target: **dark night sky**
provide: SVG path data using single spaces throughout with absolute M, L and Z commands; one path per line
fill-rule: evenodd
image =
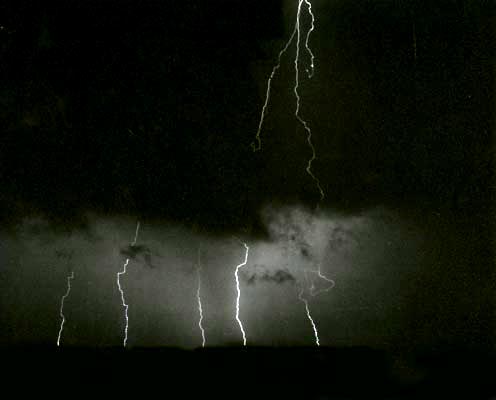
M 6 2 L 2 9 L 1 54 L 3 143 L 1 157 L 4 219 L 12 218 L 11 206 L 23 214 L 32 208 L 68 219 L 90 209 L 110 213 L 130 212 L 153 217 L 165 217 L 218 229 L 239 228 L 257 215 L 260 204 L 276 199 L 315 205 L 318 195 L 303 170 L 309 154 L 302 130 L 288 111 L 295 106 L 291 87 L 293 75 L 290 55 L 276 80 L 264 137 L 264 152 L 253 154 L 249 146 L 256 131 L 267 78 L 277 53 L 291 30 L 295 8 L 292 3 L 233 1 L 134 2 L 48 1 L 33 6 L 32 2 Z M 395 205 L 423 201 L 433 208 L 486 208 L 493 161 L 494 11 L 489 2 L 319 2 L 315 4 L 318 21 L 312 44 L 317 57 L 316 79 L 302 83 L 303 114 L 311 123 L 318 152 L 315 170 L 328 194 L 325 205 L 346 209 L 386 203 Z M 417 56 L 414 60 L 414 29 Z
M 283 243 L 290 242 L 302 260 L 289 262 L 289 273 L 297 274 L 297 264 L 334 263 L 335 296 L 314 305 L 324 327 L 336 333 L 326 337 L 326 344 L 400 342 L 403 332 L 411 344 L 419 342 L 489 344 L 496 329 L 493 240 L 494 173 L 496 9 L 492 1 L 312 1 L 317 23 L 310 43 L 317 59 L 314 78 L 301 77 L 302 114 L 310 124 L 318 157 L 312 167 L 327 194 L 323 202 L 304 168 L 310 155 L 304 131 L 294 118 L 294 47 L 286 54 L 272 88 L 272 96 L 262 136 L 263 150 L 254 154 L 251 149 L 265 95 L 265 85 L 277 55 L 292 31 L 297 2 L 288 0 L 254 1 L 219 0 L 145 1 L 6 0 L 0 6 L 0 169 L 3 273 L 2 310 L 18 303 L 28 321 L 45 316 L 38 338 L 20 317 L 7 312 L 2 342 L 12 343 L 15 329 L 20 341 L 50 341 L 57 323 L 58 304 L 69 262 L 80 265 L 85 284 L 71 301 L 75 318 L 89 335 L 67 339 L 73 344 L 118 343 L 120 332 L 109 333 L 121 318 L 113 280 L 123 258 L 120 250 L 130 243 L 136 219 L 142 220 L 144 256 L 136 255 L 136 281 L 128 284 L 142 315 L 168 315 L 174 326 L 144 318 L 139 324 L 143 336 L 134 343 L 193 346 L 196 339 L 194 310 L 185 310 L 180 291 L 163 300 L 175 305 L 172 312 L 148 300 L 172 285 L 159 286 L 160 279 L 189 279 L 183 290 L 195 290 L 194 260 L 199 242 L 210 243 L 212 293 L 222 293 L 206 303 L 217 310 L 218 326 L 212 327 L 215 345 L 239 340 L 221 290 L 232 291 L 231 272 L 243 251 L 232 234 L 254 243 L 254 260 L 244 282 L 257 300 L 247 318 L 258 343 L 301 344 L 299 327 L 286 338 L 279 338 L 276 318 L 265 328 L 255 328 L 270 315 L 269 287 L 277 287 L 282 300 L 294 297 L 292 280 L 276 283 L 267 277 L 280 272 Z M 375 308 L 370 316 L 333 314 L 332 309 L 348 310 L 353 303 Z M 250 282 L 257 270 L 266 278 L 264 284 Z M 302 305 L 279 302 L 281 310 L 299 309 Z M 32 291 L 39 279 L 46 279 L 46 288 Z M 89 321 L 87 309 L 98 309 L 100 314 Z M 300 254 L 303 247 L 310 247 L 310 261 Z M 100 259 L 107 269 L 95 268 Z M 274 234 L 274 225 L 286 233 Z M 332 235 L 344 231 L 341 241 Z M 60 258 L 61 250 L 72 255 Z

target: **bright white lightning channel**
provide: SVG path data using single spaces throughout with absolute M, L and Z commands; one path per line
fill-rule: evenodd
M 274 66 L 270 75 L 267 82 L 266 95 L 264 105 L 263 105 L 257 131 L 255 138 L 255 142 L 251 143 L 251 146 L 254 152 L 261 150 L 262 143 L 261 140 L 261 134 L 264 121 L 266 114 L 271 92 L 272 81 L 276 73 L 281 67 L 281 59 L 284 54 L 287 50 L 291 44 L 296 34 L 296 28 L 292 33 L 288 41 L 283 48 L 279 53 L 276 65 Z
M 315 28 L 315 18 L 310 0 L 298 0 L 298 4 L 295 27 L 288 41 L 279 53 L 276 64 L 273 68 L 271 73 L 267 81 L 266 95 L 264 105 L 263 105 L 257 131 L 255 138 L 255 142 L 251 144 L 253 151 L 257 151 L 261 149 L 261 133 L 264 121 L 266 115 L 271 92 L 272 81 L 276 73 L 280 69 L 281 63 L 281 59 L 288 49 L 296 36 L 296 51 L 294 60 L 295 74 L 295 83 L 293 90 L 296 100 L 296 109 L 294 114 L 307 133 L 306 140 L 311 151 L 311 155 L 307 162 L 306 171 L 307 173 L 315 183 L 320 194 L 320 199 L 323 200 L 325 195 L 319 180 L 312 171 L 312 165 L 316 158 L 316 153 L 312 138 L 312 132 L 308 124 L 300 114 L 300 96 L 298 91 L 300 83 L 299 78 L 300 47 L 301 39 L 301 15 L 303 3 L 305 3 L 308 13 L 311 19 L 311 23 L 305 38 L 305 48 L 310 58 L 310 68 L 306 69 L 309 79 L 314 75 L 314 55 L 309 45 L 310 36 Z
M 206 342 L 205 331 L 202 325 L 203 317 L 203 311 L 201 297 L 201 271 L 202 267 L 201 262 L 201 248 L 199 248 L 198 251 L 198 258 L 197 275 L 198 279 L 197 294 L 196 292 L 197 297 L 199 316 L 199 318 L 198 325 L 201 332 L 202 340 L 202 347 L 205 347 Z
M 64 325 L 65 324 L 64 305 L 66 299 L 69 295 L 71 290 L 71 282 L 74 278 L 74 271 L 71 271 L 71 273 L 67 278 L 67 289 L 64 295 L 62 296 L 60 305 L 60 309 L 59 314 L 61 318 L 61 321 L 57 339 L 57 346 L 60 346 L 60 343 Z
M 127 267 L 129 263 L 130 258 L 127 258 L 124 263 L 122 271 L 117 272 L 116 276 L 118 276 L 116 280 L 119 292 L 120 292 L 122 305 L 124 309 L 125 321 L 125 325 L 123 343 L 124 348 L 127 345 L 129 321 L 128 316 L 128 304 L 126 304 L 123 290 L 120 283 L 120 276 L 127 274 Z M 135 246 L 136 244 L 140 227 L 140 222 L 137 222 L 134 239 L 131 246 Z
M 243 338 L 243 346 L 246 346 L 246 335 L 244 330 L 243 325 L 239 317 L 240 301 L 240 294 L 241 296 L 239 278 L 238 273 L 241 268 L 247 264 L 249 249 L 248 245 L 244 242 L 243 244 L 245 248 L 245 256 L 244 260 L 241 264 L 237 265 L 235 272 L 235 276 L 237 292 L 236 305 L 236 319 L 240 328 Z
M 307 299 L 303 297 L 303 293 L 304 291 L 303 287 L 300 289 L 298 297 L 300 301 L 304 303 L 307 316 L 310 322 L 314 332 L 315 342 L 317 346 L 320 346 L 320 344 L 318 332 L 317 327 L 312 317 Z
M 308 77 L 312 79 L 314 72 L 314 60 L 315 58 L 313 53 L 309 45 L 309 43 L 310 37 L 315 28 L 315 17 L 312 11 L 312 6 L 309 0 L 304 0 L 308 8 L 308 11 L 311 18 L 311 24 L 310 28 L 307 32 L 305 43 L 305 46 L 307 51 L 310 56 L 310 69 L 306 69 Z M 299 6 L 301 3 L 300 1 Z

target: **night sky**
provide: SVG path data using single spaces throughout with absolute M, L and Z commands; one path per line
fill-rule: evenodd
M 287 51 L 272 82 L 271 95 L 261 135 L 262 150 L 252 152 L 269 75 L 294 27 L 298 0 L 247 1 L 227 0 L 138 1 L 4 0 L 0 6 L 0 321 L 0 345 L 55 344 L 60 321 L 59 308 L 68 273 L 76 274 L 66 303 L 63 346 L 120 346 L 125 321 L 115 275 L 129 258 L 128 273 L 121 279 L 129 309 L 129 346 L 201 346 L 196 297 L 198 257 L 200 251 L 204 324 L 208 346 L 239 346 L 242 338 L 235 317 L 235 267 L 244 260 L 244 242 L 250 247 L 248 262 L 241 272 L 241 316 L 250 346 L 314 346 L 314 336 L 298 293 L 303 288 L 324 346 L 404 347 L 410 349 L 433 347 L 496 349 L 496 278 L 493 230 L 494 175 L 496 8 L 493 1 L 374 1 L 312 0 L 316 20 L 310 43 L 315 59 L 315 74 L 310 80 L 304 71 L 311 61 L 307 52 L 300 53 L 300 114 L 310 126 L 317 157 L 311 168 L 326 194 L 323 200 L 305 168 L 311 155 L 304 130 L 295 117 L 294 44 Z M 311 24 L 308 12 L 300 18 L 305 33 Z M 335 285 L 314 277 L 318 267 Z M 141 226 L 136 246 L 131 246 L 138 220 Z M 321 294 L 310 296 L 312 281 Z

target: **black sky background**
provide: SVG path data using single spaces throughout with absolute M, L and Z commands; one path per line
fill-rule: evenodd
M 264 151 L 253 154 L 249 146 L 255 134 L 267 78 L 278 51 L 293 23 L 295 5 L 285 3 L 289 21 L 284 21 L 282 1 L 260 2 L 234 1 L 130 2 L 84 2 L 51 0 L 35 4 L 25 1 L 2 3 L 1 60 L 2 144 L 1 148 L 2 214 L 4 222 L 37 210 L 63 220 L 70 220 L 89 210 L 172 219 L 217 230 L 236 229 L 253 224 L 261 205 L 269 201 L 316 203 L 319 195 L 303 168 L 309 156 L 302 131 L 293 118 L 292 59 L 288 56 L 275 84 L 263 137 Z M 423 204 L 430 210 L 448 209 L 463 213 L 488 212 L 492 197 L 494 110 L 494 4 L 481 1 L 394 2 L 390 1 L 320 2 L 316 2 L 317 28 L 312 39 L 318 69 L 312 81 L 302 78 L 303 115 L 311 122 L 318 158 L 313 167 L 327 194 L 324 205 L 348 211 L 380 203 L 396 206 Z

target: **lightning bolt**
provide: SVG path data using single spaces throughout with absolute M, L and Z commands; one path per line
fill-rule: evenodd
M 296 25 L 297 36 L 296 47 L 296 53 L 294 61 L 295 69 L 295 81 L 294 92 L 296 99 L 296 105 L 295 116 L 307 132 L 307 143 L 311 150 L 311 156 L 307 163 L 306 171 L 316 184 L 320 194 L 320 199 L 323 200 L 325 195 L 318 179 L 312 171 L 312 163 L 316 158 L 316 154 L 312 139 L 312 132 L 308 124 L 300 115 L 300 97 L 298 92 L 299 84 L 299 68 L 298 68 L 300 48 L 300 40 L 301 36 L 300 23 L 301 8 L 303 3 L 307 4 L 309 13 L 311 15 L 312 21 L 311 28 L 307 33 L 306 42 L 305 44 L 311 56 L 311 72 L 313 75 L 313 54 L 308 46 L 309 37 L 314 28 L 314 22 L 315 18 L 311 7 L 311 3 L 307 0 L 299 0 Z
M 119 292 L 120 292 L 122 305 L 124 309 L 125 321 L 124 337 L 123 342 L 123 346 L 125 347 L 127 343 L 129 322 L 128 315 L 128 304 L 126 304 L 125 299 L 124 292 L 121 286 L 120 281 L 120 276 L 127 274 L 127 267 L 129 263 L 130 258 L 127 258 L 124 263 L 122 271 L 117 272 L 116 276 L 116 280 Z M 134 239 L 131 246 L 135 246 L 137 241 L 140 225 L 139 220 L 136 227 Z
M 300 301 L 304 303 L 307 317 L 309 320 L 313 329 L 315 340 L 316 346 L 320 346 L 318 331 L 317 327 L 312 317 L 307 299 L 303 297 L 303 294 L 304 290 L 301 286 L 298 297 Z
M 61 318 L 61 321 L 57 339 L 57 346 L 60 346 L 60 343 L 64 325 L 65 323 L 65 316 L 63 311 L 64 309 L 64 304 L 66 299 L 69 295 L 71 290 L 71 282 L 74 278 L 74 271 L 71 271 L 71 274 L 67 276 L 67 289 L 64 295 L 62 296 L 60 304 L 60 309 L 59 314 Z
M 254 152 L 261 150 L 261 144 L 262 146 L 261 137 L 261 133 L 264 121 L 266 114 L 271 92 L 272 81 L 275 75 L 281 66 L 281 61 L 282 57 L 286 52 L 291 44 L 297 32 L 295 27 L 289 39 L 283 48 L 279 53 L 276 64 L 273 68 L 267 82 L 266 93 L 265 101 L 262 109 L 257 132 L 255 138 L 256 143 L 254 142 L 250 144 Z
M 289 39 L 278 55 L 277 61 L 267 81 L 266 95 L 264 105 L 263 105 L 257 131 L 255 138 L 255 142 L 251 144 L 253 151 L 257 151 L 261 149 L 261 133 L 267 110 L 271 92 L 272 82 L 275 75 L 280 68 L 282 56 L 284 55 L 296 37 L 296 51 L 294 60 L 295 74 L 295 83 L 293 90 L 296 100 L 296 107 L 294 115 L 298 121 L 303 127 L 307 133 L 306 138 L 307 143 L 311 151 L 311 155 L 307 162 L 306 171 L 307 173 L 315 183 L 319 192 L 321 201 L 326 197 L 319 180 L 312 171 L 312 165 L 316 158 L 316 153 L 312 138 L 312 132 L 308 124 L 300 114 L 300 107 L 301 99 L 298 90 L 300 85 L 299 72 L 301 33 L 301 25 L 300 20 L 303 4 L 305 4 L 311 19 L 311 23 L 305 38 L 305 48 L 310 57 L 310 68 L 306 69 L 308 77 L 311 78 L 314 73 L 314 55 L 309 44 L 310 37 L 315 27 L 315 18 L 310 0 L 298 0 L 298 6 L 295 26 Z
M 323 289 L 315 290 L 315 287 L 313 279 L 311 282 L 310 291 L 311 296 L 314 297 L 322 293 L 323 293 L 327 292 L 335 286 L 335 281 L 330 278 L 329 278 L 322 273 L 320 264 L 319 262 L 318 269 L 316 270 L 309 271 L 315 274 L 321 279 L 329 283 L 329 286 Z
M 305 43 L 305 46 L 308 53 L 310 57 L 310 69 L 306 69 L 308 77 L 312 79 L 314 72 L 314 60 L 315 58 L 313 53 L 309 45 L 309 43 L 310 37 L 315 28 L 315 17 L 312 10 L 312 6 L 309 0 L 304 0 L 308 8 L 308 11 L 311 18 L 311 24 L 310 28 L 307 32 Z
M 237 292 L 236 305 L 236 319 L 240 328 L 243 338 L 243 346 L 246 346 L 246 335 L 243 326 L 242 322 L 239 317 L 240 301 L 240 296 L 241 294 L 240 289 L 239 278 L 238 273 L 241 268 L 247 264 L 249 249 L 248 245 L 245 243 L 243 243 L 244 246 L 246 251 L 245 252 L 245 256 L 244 260 L 241 264 L 237 265 L 235 272 L 235 276 Z
M 201 331 L 202 341 L 202 347 L 205 347 L 206 340 L 205 335 L 205 331 L 202 325 L 203 315 L 202 303 L 201 298 L 201 268 L 202 270 L 201 261 L 201 248 L 199 248 L 198 251 L 198 266 L 197 271 L 198 281 L 197 294 L 196 292 L 197 297 L 199 316 L 198 326 Z

